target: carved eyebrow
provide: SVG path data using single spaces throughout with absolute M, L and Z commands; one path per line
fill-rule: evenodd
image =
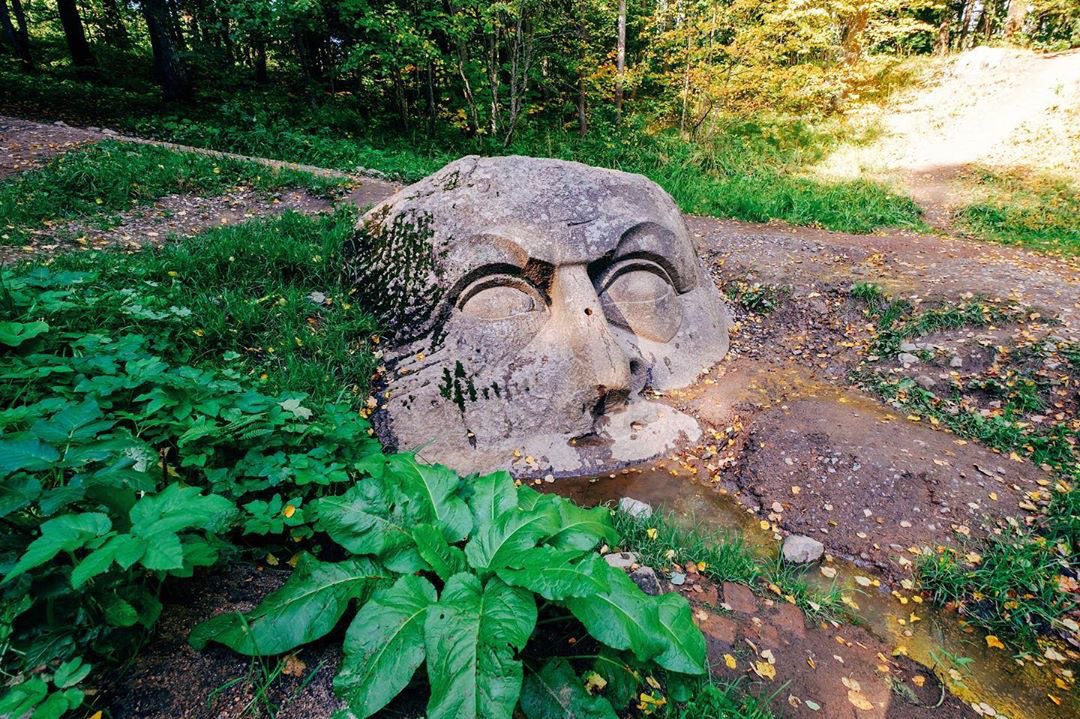
M 669 275 L 677 291 L 681 293 L 693 288 L 694 278 L 678 260 L 679 247 L 676 242 L 678 236 L 676 232 L 656 222 L 646 221 L 633 226 L 626 230 L 621 237 L 618 244 L 608 259 L 608 263 L 620 260 L 636 258 L 648 259 L 663 268 Z

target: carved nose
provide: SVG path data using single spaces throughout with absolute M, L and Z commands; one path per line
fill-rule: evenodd
M 625 405 L 629 398 L 631 386 L 631 373 L 630 360 L 613 334 L 604 315 L 594 287 L 584 265 L 566 265 L 557 270 L 552 287 L 552 309 L 555 320 L 566 334 L 566 343 L 572 355 L 575 377 L 568 378 L 583 385 L 596 387 L 597 399 L 591 410 L 596 416 Z

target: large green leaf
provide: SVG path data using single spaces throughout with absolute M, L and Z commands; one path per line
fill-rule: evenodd
M 38 471 L 48 468 L 60 458 L 59 452 L 51 446 L 43 443 L 39 439 L 22 439 L 0 440 L 0 478 L 19 470 Z
M 424 626 L 429 606 L 436 603 L 436 589 L 425 579 L 414 576 L 403 576 L 390 588 L 378 590 L 353 619 L 344 640 L 344 659 L 334 682 L 335 691 L 347 702 L 352 715 L 362 719 L 380 710 L 408 684 L 425 657 Z
M 599 555 L 591 553 L 583 557 L 580 552 L 569 550 L 560 550 L 547 545 L 526 550 L 517 562 L 518 568 L 501 568 L 497 570 L 498 576 L 510 585 L 523 587 L 541 595 L 547 600 L 563 600 L 570 597 L 588 597 L 595 593 L 608 591 L 607 565 Z
M 42 321 L 35 321 L 26 323 L 7 321 L 0 321 L 0 345 L 5 345 L 9 347 L 17 347 L 24 342 L 48 331 L 50 326 Z
M 580 679 L 566 660 L 562 658 L 556 658 L 547 662 L 539 673 L 530 673 L 524 680 L 521 696 L 521 708 L 527 719 L 617 719 L 614 709 L 605 697 L 589 695 Z
M 594 638 L 613 648 L 631 650 L 638 659 L 644 661 L 652 658 L 664 650 L 665 646 L 655 604 L 641 589 L 620 570 L 608 567 L 606 574 L 610 590 L 582 598 L 570 598 L 565 601 L 566 605 Z
M 509 586 L 495 577 L 483 589 L 476 575 L 463 573 L 454 576 L 447 582 L 438 604 L 430 608 L 425 625 L 428 677 L 432 689 L 427 711 L 429 719 L 473 719 L 478 717 L 504 719 L 511 717 L 521 689 L 522 665 L 514 656 L 514 649 L 522 648 L 531 634 L 536 621 L 535 601 L 529 592 Z
M 618 536 L 613 527 L 610 510 L 605 507 L 583 508 L 569 500 L 560 497 L 556 500 L 559 516 L 559 527 L 557 533 L 546 542 L 558 548 L 585 551 L 593 549 L 602 541 L 611 544 L 617 543 Z
M 655 598 L 662 636 L 666 644 L 666 649 L 654 659 L 661 666 L 671 671 L 685 674 L 698 675 L 706 673 L 706 643 L 701 631 L 693 622 L 690 606 L 684 597 L 675 594 L 670 594 Z
M 23 476 L 6 480 L 0 484 L 0 517 L 4 517 L 27 506 L 41 495 L 42 485 L 36 477 Z
M 448 544 L 441 531 L 432 524 L 425 523 L 415 526 L 412 531 L 412 536 L 417 550 L 422 558 L 440 578 L 444 581 L 468 568 L 465 555 L 460 548 Z
M 367 558 L 357 558 L 335 563 L 324 563 L 305 553 L 284 586 L 268 595 L 255 610 L 247 614 L 231 613 L 219 615 L 196 627 L 188 638 L 193 647 L 201 649 L 210 641 L 219 642 L 241 653 L 251 655 L 266 655 L 279 654 L 324 636 L 336 625 L 352 600 L 365 598 L 376 583 L 390 578 L 389 573 Z
M 469 506 L 472 514 L 474 525 L 474 532 L 478 531 L 489 526 L 499 517 L 505 514 L 517 506 L 517 491 L 511 476 L 506 471 L 500 471 L 479 477 L 471 483 L 473 494 L 469 501 Z
M 60 447 L 71 441 L 84 441 L 92 438 L 113 426 L 116 422 L 103 419 L 103 413 L 95 400 L 88 399 L 78 404 L 70 404 L 47 419 L 37 420 L 31 427 L 31 435 Z
M 131 533 L 147 540 L 151 544 L 164 536 L 191 529 L 200 529 L 216 532 L 225 529 L 237 512 L 233 502 L 219 495 L 202 495 L 199 487 L 183 486 L 175 482 L 155 495 L 144 496 L 130 509 L 129 516 L 132 523 Z
M 389 569 L 401 573 L 410 573 L 426 567 L 416 550 L 409 528 L 415 523 L 392 487 L 378 479 L 367 479 L 359 482 L 342 495 L 321 498 L 312 504 L 321 528 L 337 543 L 353 554 L 378 556 Z
M 106 534 L 111 528 L 111 522 L 105 514 L 97 513 L 84 513 L 63 515 L 41 524 L 41 536 L 32 542 L 16 564 L 3 580 L 4 583 L 50 560 L 62 551 L 69 552 L 82 547 L 90 541 Z
M 429 521 L 438 525 L 448 542 L 456 542 L 465 538 L 472 530 L 472 518 L 466 503 L 457 493 L 461 479 L 452 469 L 439 465 L 426 465 L 418 463 L 412 455 L 401 454 L 390 457 L 385 479 L 390 482 L 398 482 L 401 489 L 410 499 L 410 509 L 419 521 Z
M 471 566 L 477 569 L 492 570 L 504 567 L 519 566 L 526 551 L 536 546 L 539 541 L 555 533 L 558 528 L 558 514 L 551 506 L 542 506 L 529 511 L 516 509 L 504 514 L 491 524 L 479 530 L 465 547 L 465 553 Z

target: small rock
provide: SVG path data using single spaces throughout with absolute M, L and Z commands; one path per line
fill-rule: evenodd
M 544 482 L 549 483 L 554 483 L 555 479 L 553 474 L 549 473 L 544 476 Z
M 684 584 L 686 580 L 686 574 L 677 572 L 671 574 L 670 580 L 672 585 L 679 586 Z
M 925 389 L 931 389 L 937 383 L 934 379 L 928 375 L 924 374 L 920 374 L 915 378 L 916 383 Z
M 824 545 L 819 541 L 803 535 L 789 535 L 784 541 L 782 548 L 783 560 L 790 563 L 808 563 L 820 559 L 824 551 Z
M 651 567 L 643 566 L 631 572 L 630 577 L 641 589 L 646 594 L 654 596 L 660 594 L 661 589 L 659 580 L 655 572 Z
M 959 355 L 954 355 L 949 362 L 949 366 L 953 368 L 959 368 L 963 366 L 963 360 Z
M 308 294 L 307 299 L 313 303 L 319 305 L 325 305 L 328 299 L 327 295 L 321 292 L 317 291 L 313 291 Z
M 634 553 L 628 552 L 619 552 L 605 555 L 603 559 L 612 567 L 618 569 L 628 570 L 634 565 L 638 564 L 638 558 Z
M 907 365 L 916 364 L 920 361 L 918 357 L 910 353 L 900 353 L 897 358 L 902 364 Z
M 619 501 L 618 510 L 636 519 L 646 519 L 652 516 L 653 512 L 653 508 L 648 504 L 629 497 L 624 497 Z
M 899 347 L 900 351 L 906 353 L 913 353 L 918 350 L 918 346 L 916 344 L 909 342 L 902 342 Z

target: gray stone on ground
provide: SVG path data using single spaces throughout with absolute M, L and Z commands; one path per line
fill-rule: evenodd
M 792 563 L 808 563 L 820 559 L 824 552 L 824 545 L 819 541 L 803 535 L 789 535 L 784 541 L 782 548 L 782 555 L 785 562 Z
M 956 355 L 951 358 L 948 365 L 952 368 L 960 368 L 963 364 L 963 360 L 960 356 Z
M 902 364 L 907 365 L 915 364 L 919 362 L 919 358 L 911 353 L 901 353 L 896 357 Z
M 646 594 L 654 596 L 660 594 L 661 590 L 659 579 L 655 571 L 651 567 L 643 566 L 631 572 L 630 577 L 641 589 Z
M 629 570 L 634 565 L 638 564 L 638 559 L 635 553 L 629 552 L 618 552 L 605 555 L 604 558 L 608 565 L 616 569 Z
M 916 344 L 909 342 L 904 342 L 900 344 L 899 348 L 901 352 L 912 353 L 918 350 L 918 346 Z
M 930 389 L 936 384 L 936 380 L 928 375 L 924 374 L 921 374 L 916 377 L 916 383 L 925 389 Z
M 652 516 L 653 512 L 653 508 L 648 504 L 630 497 L 624 497 L 619 500 L 618 510 L 636 519 L 646 519 Z

